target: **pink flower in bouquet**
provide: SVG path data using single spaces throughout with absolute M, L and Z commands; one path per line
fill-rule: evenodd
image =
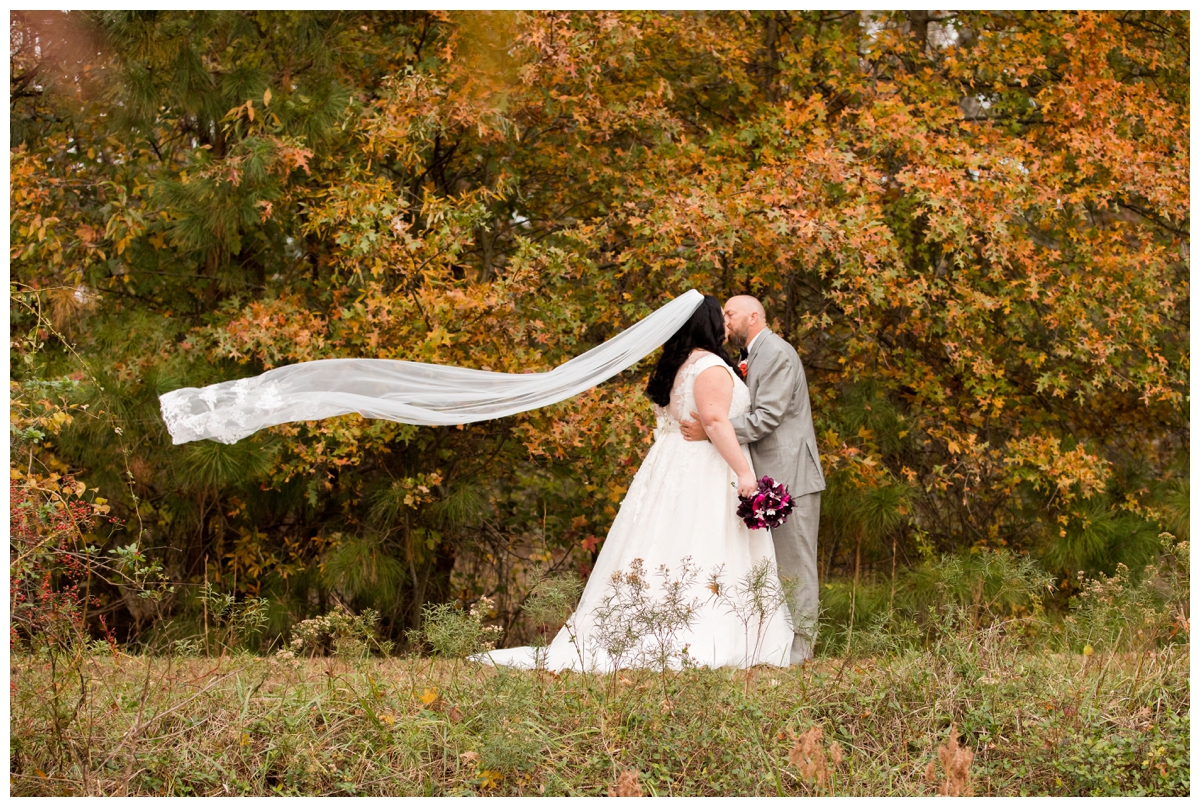
M 774 528 L 785 522 L 794 508 L 794 499 L 783 483 L 776 483 L 771 477 L 765 476 L 759 480 L 757 492 L 751 497 L 739 496 L 740 502 L 736 513 L 750 529 Z

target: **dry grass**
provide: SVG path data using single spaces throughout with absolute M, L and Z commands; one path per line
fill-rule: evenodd
M 210 659 L 89 656 L 72 676 L 53 675 L 47 660 L 13 656 L 10 767 L 13 795 L 209 795 L 237 794 L 502 795 L 860 795 L 1185 794 L 1189 793 L 1187 645 L 1144 654 L 1110 655 L 1097 664 L 1079 656 L 983 647 L 965 637 L 961 643 L 896 657 L 861 660 L 825 659 L 793 669 L 699 670 L 667 674 L 665 695 L 660 674 L 625 670 L 614 683 L 591 676 L 507 671 L 457 662 L 401 659 L 285 661 L 244 656 Z

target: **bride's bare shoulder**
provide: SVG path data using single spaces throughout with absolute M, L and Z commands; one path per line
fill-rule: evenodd
M 696 356 L 694 364 L 699 364 L 703 359 L 704 363 L 698 372 L 698 377 L 708 377 L 719 378 L 723 376 L 727 377 L 731 374 L 727 372 L 711 372 L 715 370 L 724 370 L 728 371 L 728 365 L 716 354 L 709 351 L 703 351 Z

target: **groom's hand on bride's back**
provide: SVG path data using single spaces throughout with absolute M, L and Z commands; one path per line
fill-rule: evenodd
M 708 436 L 702 424 L 698 413 L 692 411 L 690 420 L 680 422 L 680 430 L 686 440 L 691 441 L 708 441 Z

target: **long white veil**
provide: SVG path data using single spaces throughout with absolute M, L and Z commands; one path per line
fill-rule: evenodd
M 454 425 L 506 416 L 560 402 L 602 382 L 637 362 L 663 343 L 685 323 L 703 300 L 701 292 L 690 290 L 606 342 L 546 373 L 510 374 L 397 360 L 369 359 L 324 359 L 276 368 L 255 377 L 219 383 L 200 388 L 183 388 L 160 395 L 161 413 L 175 445 L 208 438 L 229 445 L 263 428 L 289 422 L 315 420 L 351 413 L 418 425 Z

